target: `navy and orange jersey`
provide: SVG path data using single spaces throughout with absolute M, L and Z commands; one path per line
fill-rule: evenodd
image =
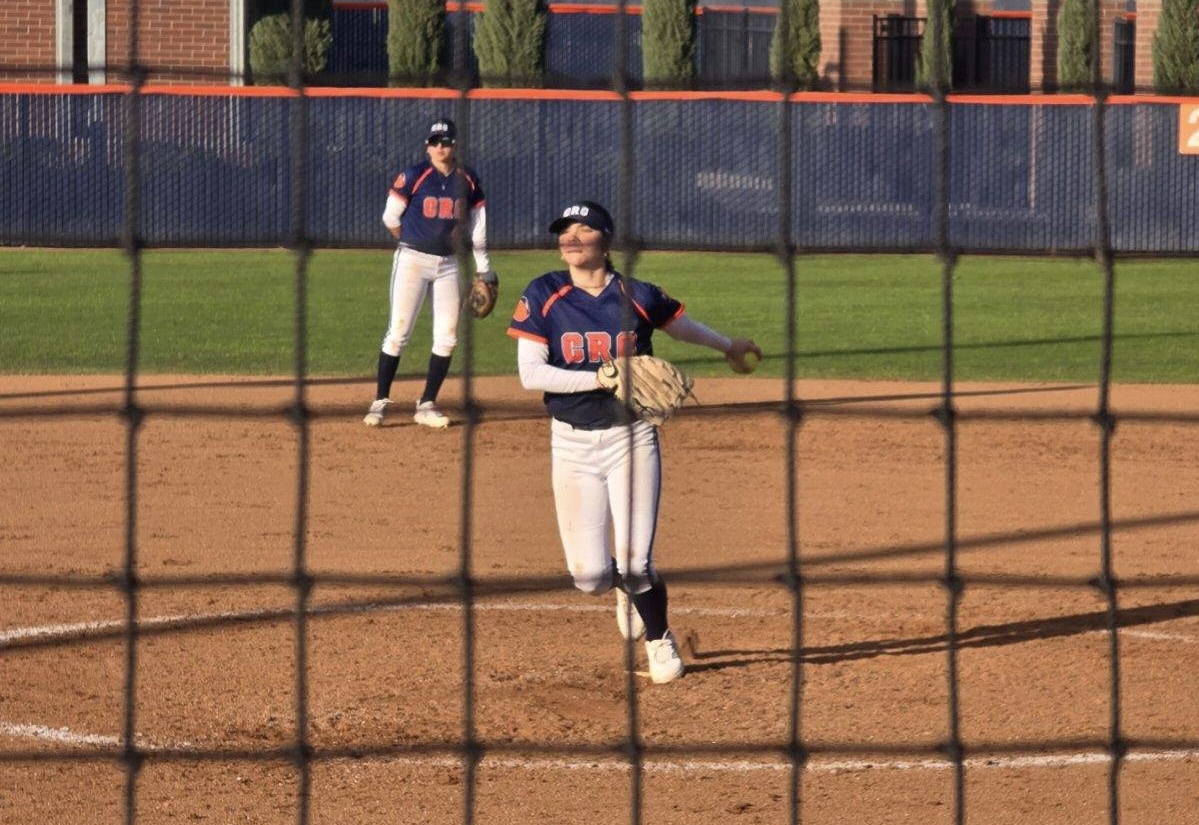
M 456 216 L 467 221 L 471 209 L 485 204 L 485 198 L 479 177 L 471 168 L 456 165 L 448 175 L 443 175 L 427 160 L 407 169 L 394 180 L 389 193 L 398 196 L 406 205 L 401 221 L 401 243 L 426 253 L 442 256 L 454 254 L 454 231 L 456 227 Z
M 627 278 L 617 273 L 598 297 L 573 286 L 568 271 L 553 271 L 533 280 L 519 299 L 507 332 L 510 337 L 529 339 L 548 346 L 548 364 L 562 369 L 595 372 L 603 361 L 626 355 L 653 354 L 652 333 L 682 315 L 685 307 L 656 285 Z M 623 420 L 620 406 L 612 395 L 603 389 L 590 392 L 564 394 L 547 392 L 543 395 L 546 406 L 553 417 L 582 428 L 593 429 L 608 427 Z

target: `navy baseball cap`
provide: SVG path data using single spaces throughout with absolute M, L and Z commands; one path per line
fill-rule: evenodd
M 574 223 L 580 223 L 609 235 L 614 235 L 614 223 L 612 217 L 604 207 L 592 201 L 579 201 L 565 208 L 560 216 L 549 225 L 548 231 L 556 235 L 561 233 L 569 226 Z
M 456 127 L 453 121 L 448 118 L 443 117 L 436 120 L 430 127 L 427 142 L 448 139 L 452 141 L 456 139 Z

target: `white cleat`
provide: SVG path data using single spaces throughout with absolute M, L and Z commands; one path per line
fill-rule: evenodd
M 638 640 L 644 635 L 645 629 L 644 623 L 637 609 L 633 606 L 624 590 L 620 588 L 615 588 L 616 596 L 616 615 L 618 628 L 622 637 L 627 640 Z
M 432 401 L 428 401 L 417 404 L 413 420 L 420 425 L 432 428 L 444 428 L 448 427 L 450 422 L 449 418 L 440 412 Z
M 675 638 L 669 630 L 662 639 L 646 642 L 650 679 L 655 683 L 660 684 L 670 682 L 682 676 L 684 672 L 684 665 Z
M 368 426 L 375 427 L 380 426 L 383 422 L 387 405 L 391 403 L 390 399 L 376 399 L 371 405 L 368 412 L 362 421 Z

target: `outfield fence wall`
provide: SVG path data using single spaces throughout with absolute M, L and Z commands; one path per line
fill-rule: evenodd
M 919 96 L 800 94 L 786 103 L 773 93 L 634 94 L 630 106 L 636 224 L 645 247 L 750 249 L 770 247 L 779 234 L 780 118 L 790 119 L 792 236 L 800 247 L 833 250 L 913 250 L 934 248 L 935 106 Z M 283 246 L 293 239 L 291 119 L 299 114 L 299 99 L 289 90 L 150 89 L 139 95 L 141 239 L 150 246 Z M 966 251 L 1081 251 L 1095 245 L 1094 102 L 1086 97 L 951 98 L 949 243 Z M 120 87 L 0 87 L 0 242 L 10 245 L 117 246 L 121 242 L 127 166 L 125 129 L 132 97 Z M 584 196 L 617 206 L 622 160 L 623 100 L 609 91 L 571 93 L 476 91 L 470 95 L 462 152 L 483 179 L 488 205 L 490 243 L 498 249 L 547 245 L 545 226 L 563 203 Z M 443 90 L 372 90 L 371 94 L 324 89 L 306 96 L 308 171 L 306 234 L 317 246 L 366 247 L 390 245 L 380 219 L 390 182 L 403 167 L 423 157 L 423 133 L 432 116 L 456 112 L 457 94 Z M 1178 99 L 1116 97 L 1103 107 L 1112 245 L 1119 252 L 1160 254 L 1199 252 L 1199 156 L 1178 154 Z

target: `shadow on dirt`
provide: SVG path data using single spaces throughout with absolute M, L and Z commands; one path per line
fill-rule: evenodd
M 993 625 L 984 625 L 961 630 L 957 635 L 956 645 L 959 649 L 982 648 L 1101 632 L 1108 628 L 1108 615 L 1105 610 L 1087 613 Z M 930 636 L 862 641 L 837 645 L 805 647 L 801 655 L 802 664 L 820 665 L 886 656 L 919 655 L 946 651 L 949 644 L 947 633 Z M 691 633 L 683 641 L 684 649 L 690 651 L 688 670 L 692 672 L 740 667 L 750 664 L 791 661 L 791 650 L 782 648 L 757 650 L 743 649 L 701 650 L 697 634 Z M 1138 627 L 1199 615 L 1199 599 L 1189 600 L 1117 610 L 1116 626 L 1121 629 Z

